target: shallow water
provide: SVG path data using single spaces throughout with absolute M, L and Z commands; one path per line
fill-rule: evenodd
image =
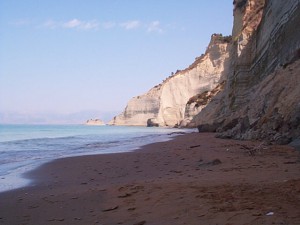
M 178 129 L 156 128 L 136 127 L 102 126 L 66 125 L 0 125 L 0 191 L 4 191 L 13 189 L 28 185 L 31 181 L 21 177 L 22 174 L 27 172 L 44 163 L 54 159 L 72 156 L 125 152 L 134 150 L 146 144 L 167 140 L 174 136 L 168 134 L 179 131 Z M 189 129 L 184 132 L 189 132 Z

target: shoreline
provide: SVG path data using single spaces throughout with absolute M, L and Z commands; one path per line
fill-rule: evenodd
M 16 131 L 14 127 L 4 129 L 8 132 L 17 132 L 18 135 L 15 137 L 9 134 L 1 136 L 0 147 L 0 154 L 4 163 L 0 165 L 0 193 L 27 186 L 31 182 L 22 175 L 35 169 L 48 162 L 61 158 L 76 156 L 89 155 L 106 154 L 118 152 L 129 152 L 151 143 L 169 140 L 173 138 L 174 131 L 178 131 L 178 129 L 172 129 L 160 128 L 159 130 L 146 128 L 131 128 L 126 132 L 127 128 L 123 127 L 107 127 L 99 129 L 90 128 L 82 125 L 76 125 L 75 129 L 69 125 L 51 126 L 46 126 L 40 129 L 40 126 L 32 125 L 25 126 L 21 125 Z M 15 149 L 21 149 L 15 157 L 14 155 Z M 120 139 L 118 133 L 121 133 L 122 137 Z M 21 135 L 20 130 L 25 129 Z M 6 140 L 8 136 L 12 140 Z M 81 135 L 86 135 L 82 139 Z M 12 158 L 10 153 L 12 151 Z
M 136 151 L 124 153 L 106 154 L 74 157 L 58 159 L 47 163 L 26 175 L 34 179 L 34 185 L 7 192 L 0 193 L 0 224 L 103 224 L 107 225 L 124 224 L 230 224 L 300 224 L 300 153 L 288 146 L 265 146 L 261 142 L 218 139 L 212 133 L 191 133 L 178 136 L 168 142 L 160 142 L 147 145 Z

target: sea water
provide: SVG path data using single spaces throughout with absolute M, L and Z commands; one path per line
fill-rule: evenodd
M 135 150 L 142 146 L 150 143 L 164 141 L 170 139 L 173 135 L 169 135 L 178 132 L 178 129 L 156 128 L 117 126 L 95 126 L 73 125 L 0 125 L 0 192 L 25 186 L 30 184 L 30 180 L 25 179 L 22 175 L 27 172 L 46 162 L 56 159 L 65 157 L 85 155 L 126 152 Z

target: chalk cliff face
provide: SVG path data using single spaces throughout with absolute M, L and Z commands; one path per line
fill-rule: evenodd
M 143 95 L 132 98 L 128 103 L 123 113 L 113 118 L 108 124 L 111 125 L 122 125 L 141 126 L 145 126 L 147 125 L 147 121 L 151 118 L 156 118 L 158 114 L 160 105 L 161 85 L 158 85 Z
M 278 0 L 274 1 L 254 0 L 242 0 L 234 2 L 235 6 L 234 13 L 233 41 L 230 56 L 231 65 L 227 78 L 225 89 L 212 99 L 211 103 L 197 115 L 193 119 L 189 126 L 198 125 L 200 130 L 214 130 L 220 132 L 220 137 L 227 137 L 243 139 L 266 139 L 282 144 L 286 144 L 300 136 L 300 83 L 299 68 L 300 62 L 296 61 L 300 56 L 300 13 L 299 0 Z
M 195 60 L 195 62 L 185 70 L 178 71 L 173 75 L 169 77 L 162 83 L 151 89 L 150 91 L 143 95 L 135 97 L 130 100 L 123 113 L 113 119 L 109 124 L 114 125 L 167 126 L 175 126 L 180 124 L 187 114 L 186 109 L 187 103 L 190 98 L 195 95 L 206 91 L 210 91 L 217 87 L 220 83 L 224 81 L 224 74 L 226 74 L 229 66 L 228 61 L 231 38 L 215 34 L 216 35 L 212 35 L 211 41 L 205 54 Z
M 178 72 L 145 94 L 134 98 L 129 102 L 124 112 L 112 120 L 110 124 L 123 125 L 179 126 L 198 127 L 199 131 L 218 131 L 220 137 L 244 139 L 262 139 L 272 141 L 281 144 L 285 144 L 295 139 L 300 139 L 300 31 L 299 27 L 300 21 L 300 0 L 234 0 L 234 21 L 231 41 L 218 35 L 213 35 L 209 46 L 205 54 L 197 59 L 189 68 Z

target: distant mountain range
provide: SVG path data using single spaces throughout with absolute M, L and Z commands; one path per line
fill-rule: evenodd
M 95 110 L 89 111 L 84 111 L 73 113 L 53 113 L 49 112 L 41 113 L 31 113 L 25 112 L 21 113 L 17 112 L 0 112 L 0 124 L 83 124 L 89 119 L 96 118 L 100 118 L 104 121 L 109 121 L 117 112 L 114 111 L 110 112 L 103 112 Z

